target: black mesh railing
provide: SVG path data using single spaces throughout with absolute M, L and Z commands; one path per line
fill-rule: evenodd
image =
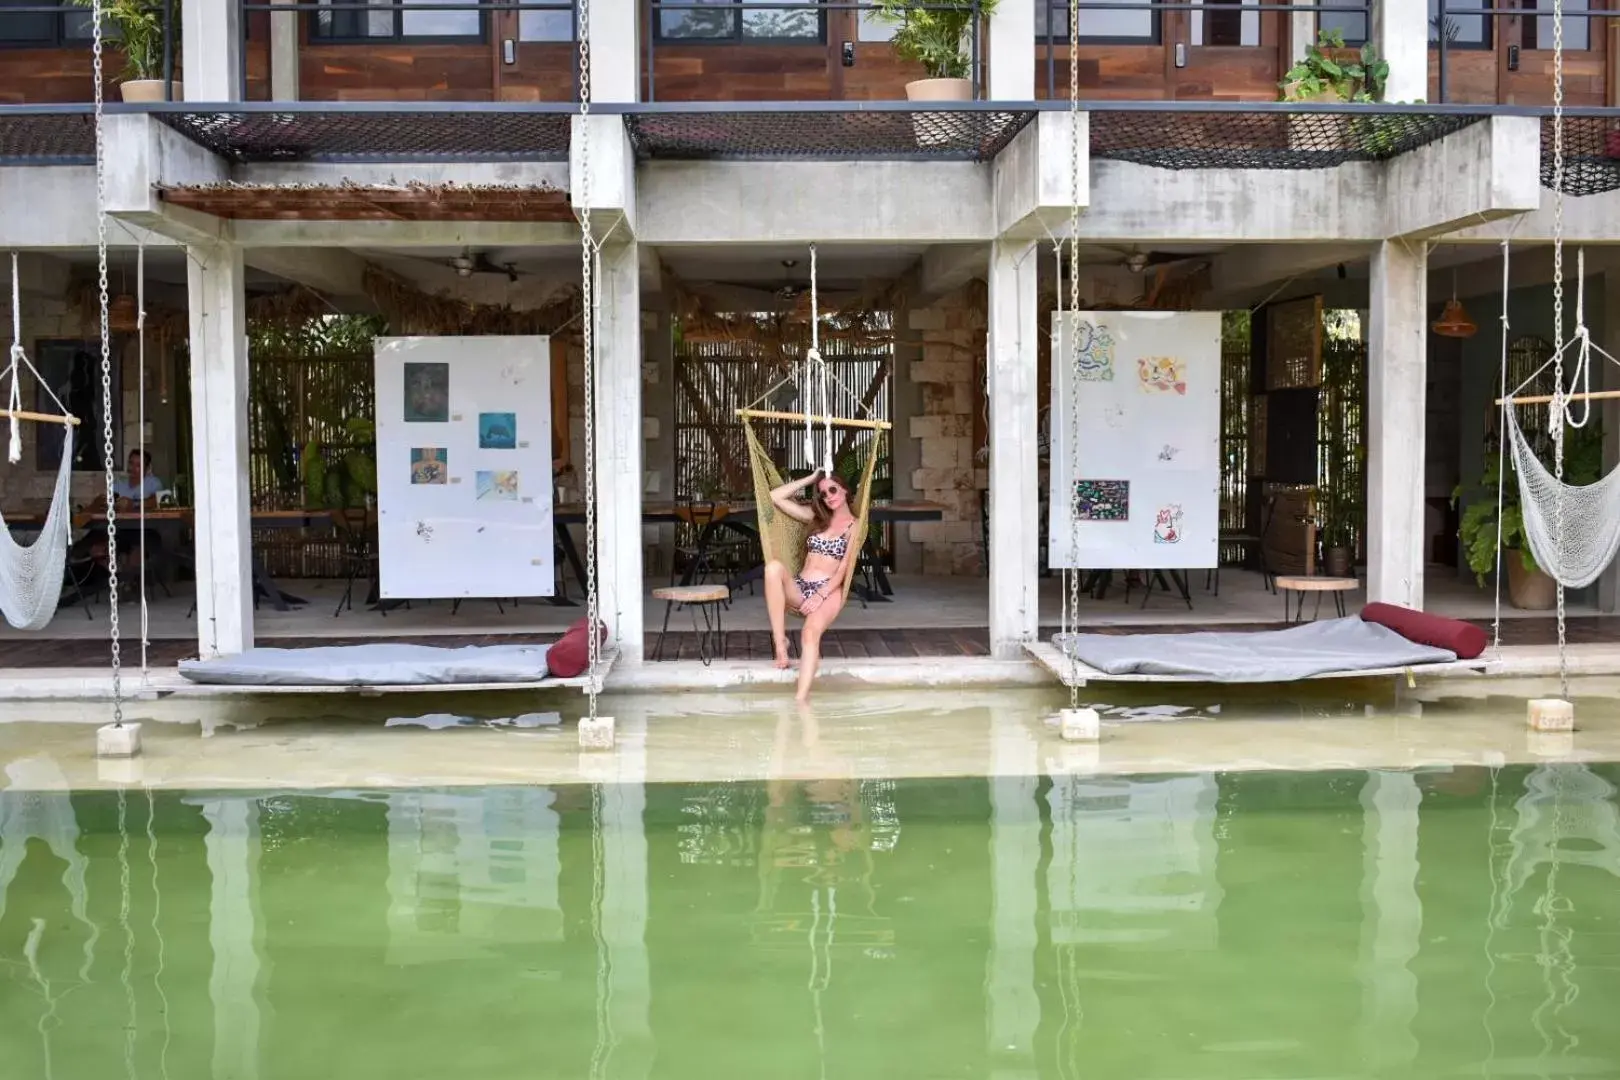
M 657 108 L 630 106 L 624 107 L 630 139 L 639 158 L 670 160 L 847 160 L 924 159 L 989 161 L 1035 116 L 1029 108 L 990 107 L 981 103 L 960 103 L 948 108 L 900 103 L 817 103 L 674 105 Z
M 93 164 L 95 159 L 95 131 L 92 107 L 72 105 L 0 106 L 0 165 L 70 165 Z
M 1390 160 L 1485 119 L 1489 111 L 1425 110 L 1422 106 L 1334 105 L 1257 103 L 1085 103 L 1090 113 L 1090 146 L 1093 159 L 1122 161 L 1168 169 L 1316 169 L 1354 162 Z M 1060 103 L 1052 103 L 1048 109 L 1068 108 Z
M 1562 190 L 1568 196 L 1594 195 L 1620 189 L 1620 110 L 1605 110 L 1610 115 L 1584 115 L 1566 116 L 1564 123 L 1564 174 Z M 1554 119 L 1543 118 L 1541 134 L 1541 176 L 1544 187 L 1555 188 Z
M 566 161 L 575 107 L 566 104 L 514 106 L 471 103 L 421 105 L 339 103 L 258 103 L 214 107 L 152 106 L 159 119 L 229 161 L 240 163 L 298 161 L 333 162 Z

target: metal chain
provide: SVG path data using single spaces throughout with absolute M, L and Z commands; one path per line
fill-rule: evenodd
M 121 727 L 123 721 L 118 590 L 117 514 L 115 496 L 114 419 L 112 393 L 112 367 L 109 320 L 109 284 L 106 197 L 106 155 L 103 125 L 104 107 L 103 76 L 103 0 L 93 0 L 92 76 L 94 96 L 95 172 L 97 198 L 97 237 L 101 372 L 102 378 L 103 433 L 106 499 L 108 592 L 113 710 L 114 726 Z
M 589 119 L 591 98 L 590 73 L 590 1 L 578 0 L 580 112 L 579 169 L 579 217 L 582 235 L 581 259 L 582 279 L 582 330 L 584 361 L 584 428 L 586 535 L 588 671 L 587 678 L 588 716 L 594 723 L 598 713 L 598 668 L 600 657 L 600 606 L 598 592 L 597 508 L 595 424 L 596 336 L 596 250 L 591 221 L 591 176 Z
M 1554 370 L 1555 380 L 1552 425 L 1555 461 L 1555 518 L 1560 567 L 1568 563 L 1563 494 L 1565 412 L 1563 357 L 1564 345 L 1563 310 L 1564 184 L 1565 162 L 1564 133 L 1564 69 L 1563 0 L 1554 0 L 1554 91 L 1554 187 L 1555 193 L 1554 236 Z M 1555 576 L 1560 695 L 1567 700 L 1568 686 L 1565 589 L 1562 580 Z
M 1065 440 L 1070 466 L 1065 494 L 1070 525 L 1070 540 L 1066 572 L 1066 602 L 1069 614 L 1064 621 L 1072 627 L 1078 622 L 1080 571 L 1078 564 L 1079 524 L 1073 503 L 1074 483 L 1078 475 L 1080 428 L 1078 373 L 1079 329 L 1079 289 L 1078 276 L 1079 256 L 1080 176 L 1081 160 L 1079 152 L 1079 56 L 1077 28 L 1079 13 L 1078 0 L 1069 0 L 1069 84 L 1070 100 L 1069 117 L 1071 185 L 1071 202 L 1069 210 L 1069 342 L 1066 371 L 1070 405 L 1070 421 Z M 1071 646 L 1068 682 L 1070 709 L 1078 708 L 1079 662 Z M 1060 253 L 1058 289 L 1062 287 L 1062 261 Z

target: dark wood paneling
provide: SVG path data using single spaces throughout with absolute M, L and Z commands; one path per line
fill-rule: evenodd
M 321 45 L 306 46 L 301 55 L 300 76 L 301 96 L 306 100 L 383 101 L 489 101 L 493 96 L 491 53 L 488 45 L 381 45 L 377 44 Z
M 92 58 L 89 48 L 76 47 L 58 49 L 0 50 L 0 104 L 85 102 L 93 99 Z M 104 59 L 105 73 L 114 74 L 123 68 L 123 59 L 115 54 Z M 109 100 L 116 100 L 116 91 L 111 88 L 114 80 L 108 79 L 103 86 Z

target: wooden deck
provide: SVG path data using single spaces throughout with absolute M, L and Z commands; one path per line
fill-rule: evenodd
M 831 631 L 823 641 L 823 657 L 846 659 L 983 657 L 990 653 L 987 628 L 942 628 L 938 629 L 856 629 Z M 42 639 L 0 641 L 0 668 L 31 669 L 98 667 L 107 662 L 107 645 L 103 639 Z M 267 647 L 335 646 L 387 642 L 445 646 L 538 643 L 555 641 L 558 634 L 513 634 L 327 638 L 261 638 L 257 644 Z M 1281 628 L 1284 624 L 1278 622 L 1222 625 L 1164 624 L 1083 628 L 1086 632 L 1114 634 L 1163 634 L 1199 631 L 1249 631 Z M 1620 616 L 1589 616 L 1569 619 L 1567 637 L 1571 644 L 1620 644 Z M 1502 640 L 1505 645 L 1555 645 L 1556 625 L 1552 618 L 1517 618 L 1504 620 Z M 764 631 L 738 631 L 725 633 L 724 660 L 768 660 L 772 654 L 769 633 Z M 170 667 L 197 654 L 193 639 L 164 639 L 151 642 L 148 653 L 152 667 Z M 671 631 L 665 642 L 663 661 L 699 660 L 697 634 Z M 139 642 L 123 639 L 123 658 L 126 666 L 139 665 Z M 645 640 L 646 656 L 652 657 L 658 634 L 649 633 Z M 1057 628 L 1044 627 L 1043 639 Z

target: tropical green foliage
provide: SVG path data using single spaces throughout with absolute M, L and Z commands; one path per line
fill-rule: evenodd
M 162 0 L 103 0 L 103 10 L 110 36 L 115 34 L 125 55 L 127 65 L 122 77 L 126 80 L 150 80 L 162 77 L 164 8 Z M 181 0 L 173 0 L 177 44 L 180 19 Z M 81 7 L 92 7 L 95 0 L 72 0 Z
M 333 508 L 357 508 L 365 505 L 368 496 L 375 496 L 377 489 L 375 454 L 375 425 L 371 419 L 357 416 L 348 418 L 342 428 L 356 446 L 350 449 L 329 455 L 316 440 L 311 440 L 304 448 L 300 463 L 306 505 Z
M 996 0 L 981 0 L 977 3 L 930 3 L 927 7 L 919 6 L 916 0 L 877 0 L 876 16 L 897 27 L 890 44 L 901 59 L 921 64 L 930 78 L 968 78 L 971 71 L 971 31 L 976 17 L 988 18 L 996 8 Z
M 1486 464 L 1478 484 L 1471 489 L 1460 485 L 1454 493 L 1453 501 L 1468 500 L 1460 521 L 1460 535 L 1467 563 L 1482 587 L 1495 569 L 1498 550 L 1517 553 L 1527 571 L 1539 569 L 1526 537 L 1517 474 L 1510 455 L 1501 455 L 1497 438 L 1486 441 Z M 1579 429 L 1565 429 L 1565 482 L 1583 486 L 1596 482 L 1602 475 L 1602 433 L 1595 421 Z M 1536 454 L 1544 463 L 1553 460 L 1551 437 L 1545 434 L 1531 437 Z M 1505 456 L 1507 470 L 1506 481 L 1501 487 L 1500 536 L 1498 532 L 1498 482 Z
M 1307 47 L 1306 55 L 1287 72 L 1280 84 L 1285 101 L 1311 101 L 1328 91 L 1344 102 L 1382 102 L 1389 73 L 1389 63 L 1379 57 L 1376 49 L 1370 42 L 1362 46 L 1354 60 L 1335 59 L 1336 54 L 1346 49 L 1342 31 L 1336 30 L 1320 30 L 1317 43 Z

